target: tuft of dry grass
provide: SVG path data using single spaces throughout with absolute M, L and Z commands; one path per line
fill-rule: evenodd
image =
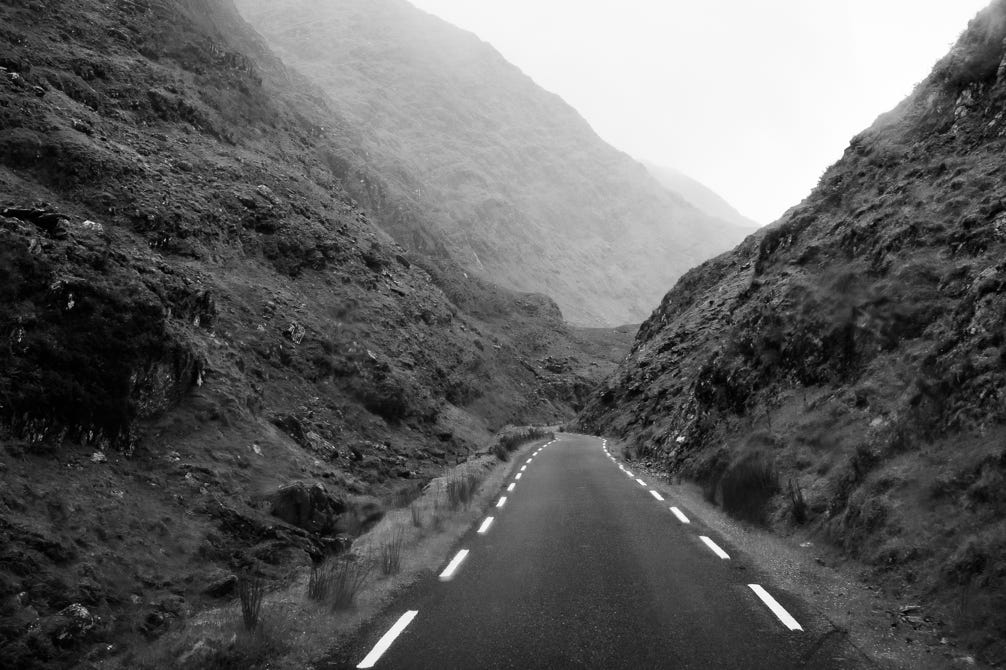
M 319 564 L 312 564 L 311 571 L 308 579 L 307 590 L 307 597 L 311 600 L 321 602 L 326 600 L 331 592 L 334 581 L 334 570 L 331 562 L 326 561 Z
M 263 599 L 265 592 L 265 582 L 261 577 L 251 574 L 245 574 L 240 577 L 237 584 L 237 588 L 241 606 L 242 618 L 245 629 L 250 632 L 256 630 L 259 624 Z
M 375 562 L 368 556 L 358 556 L 352 555 L 341 558 L 335 562 L 330 597 L 333 610 L 343 610 L 352 607 L 357 594 L 372 572 Z
M 401 558 L 404 541 L 404 531 L 400 528 L 392 533 L 391 537 L 383 541 L 380 546 L 379 554 L 381 571 L 383 575 L 388 576 L 399 573 L 401 568 Z

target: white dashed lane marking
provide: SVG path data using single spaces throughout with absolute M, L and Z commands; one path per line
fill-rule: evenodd
M 507 488 L 508 493 L 513 491 L 515 487 L 515 483 L 511 483 Z
M 522 472 L 518 472 L 516 476 L 515 477 L 516 480 L 520 480 L 523 474 Z
M 447 581 L 453 578 L 455 573 L 461 564 L 469 554 L 469 550 L 465 549 L 461 549 L 455 556 L 439 576 L 440 581 Z
M 646 484 L 642 479 L 638 478 L 636 478 L 636 482 L 645 488 Z
M 418 614 L 418 611 L 410 610 L 401 616 L 398 620 L 378 642 L 371 651 L 356 667 L 361 669 L 372 668 L 395 640 L 399 636 Z
M 669 507 L 670 511 L 684 524 L 688 524 L 691 522 L 686 515 L 677 507 Z
M 664 501 L 664 499 L 661 495 L 661 494 L 654 490 L 651 490 L 650 492 L 656 500 L 660 501 Z
M 490 516 L 485 519 L 481 525 L 478 530 L 478 534 L 483 534 L 487 533 L 494 520 L 494 517 Z
M 780 605 L 776 599 L 772 596 L 762 587 L 756 584 L 748 584 L 749 587 L 790 631 L 803 631 L 802 626 Z
M 496 505 L 497 508 L 502 508 L 505 504 L 507 500 L 507 496 L 502 496 L 499 500 Z
M 701 541 L 720 558 L 725 560 L 730 558 L 728 554 L 722 549 L 712 540 L 706 536 L 700 536 Z

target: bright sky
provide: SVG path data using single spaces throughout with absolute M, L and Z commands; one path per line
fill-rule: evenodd
M 409 0 L 416 5 L 482 37 L 544 88 L 557 93 L 578 110 L 605 140 L 636 157 L 679 169 L 714 189 L 747 216 L 769 224 L 808 194 L 826 167 L 838 159 L 852 137 L 905 97 L 932 69 L 987 0 Z

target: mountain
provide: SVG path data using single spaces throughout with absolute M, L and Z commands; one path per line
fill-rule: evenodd
M 493 432 L 507 423 L 549 422 L 572 416 L 593 383 L 621 357 L 627 331 L 571 330 L 549 297 L 505 289 L 468 274 L 448 259 L 403 250 L 381 229 L 387 216 L 420 221 L 425 213 L 386 194 L 350 195 L 346 182 L 381 184 L 381 175 L 367 170 L 358 131 L 329 107 L 323 94 L 282 66 L 227 0 L 68 0 L 56 3 L 17 0 L 0 4 L 0 426 L 0 668 L 48 668 L 91 664 L 178 625 L 190 613 L 234 592 L 234 573 L 253 569 L 270 580 L 288 580 L 292 570 L 342 546 L 382 516 L 385 502 L 414 493 L 449 466 L 486 446 Z M 284 491 L 310 493 L 310 518 L 273 515 Z
M 932 609 L 929 621 L 945 621 L 987 659 L 1001 659 L 1006 651 L 1001 615 L 1006 609 L 1006 451 L 1003 446 L 1006 435 L 1006 264 L 1006 1 L 998 0 L 971 22 L 957 44 L 905 101 L 856 137 L 806 200 L 732 250 L 685 274 L 641 327 L 628 360 L 598 390 L 580 416 L 580 429 L 621 437 L 641 460 L 705 485 L 708 496 L 738 514 L 790 532 L 798 525 L 867 566 L 872 579 L 907 602 L 922 602 Z
M 568 321 L 583 325 L 613 325 L 641 322 L 669 284 L 689 268 L 738 242 L 744 231 L 700 211 L 666 190 L 637 162 L 603 142 L 573 108 L 541 88 L 487 44 L 402 0 L 240 0 L 238 7 L 287 64 L 301 71 L 329 94 L 338 113 L 359 129 L 367 160 L 385 179 L 384 188 L 428 213 L 421 227 L 414 221 L 384 217 L 381 222 L 399 243 L 414 251 L 443 253 L 459 260 L 467 270 L 517 290 L 545 293 L 554 298 Z M 351 192 L 366 185 L 347 185 Z
M 666 188 L 678 194 L 695 207 L 708 215 L 725 221 L 741 228 L 752 229 L 760 227 L 758 223 L 744 216 L 718 194 L 700 182 L 673 168 L 658 165 L 644 161 L 643 163 L 653 176 Z

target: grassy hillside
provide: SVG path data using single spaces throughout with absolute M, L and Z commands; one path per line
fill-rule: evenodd
M 675 169 L 644 162 L 646 167 L 660 183 L 668 189 L 680 195 L 688 202 L 708 215 L 718 218 L 742 228 L 754 229 L 761 225 L 744 216 L 734 207 L 721 196 L 700 182 Z
M 742 233 L 733 226 L 705 215 L 659 185 L 641 165 L 601 141 L 582 118 L 558 97 L 544 91 L 482 41 L 400 0 L 348 0 L 337 2 L 302 0 L 240 0 L 239 7 L 285 61 L 316 81 L 331 97 L 338 112 L 361 130 L 366 161 L 387 179 L 384 187 L 430 212 L 421 236 L 413 222 L 384 221 L 394 238 L 409 249 L 449 253 L 471 271 L 518 290 L 545 292 L 556 300 L 568 321 L 583 325 L 614 325 L 641 320 L 670 283 L 688 268 L 739 241 Z
M 776 223 L 682 278 L 641 328 L 630 357 L 592 399 L 580 418 L 582 428 L 627 438 L 640 458 L 705 484 L 710 497 L 737 514 L 787 531 L 799 525 L 869 567 L 872 579 L 907 602 L 925 602 L 932 617 L 919 625 L 939 628 L 943 621 L 990 661 L 1006 657 L 1006 494 L 1004 437 L 1006 373 L 1006 125 L 1006 2 L 998 0 L 970 24 L 958 43 L 908 99 L 852 140 L 842 159 L 828 170 L 811 196 Z
M 572 415 L 597 375 L 616 362 L 624 333 L 604 334 L 601 345 L 567 329 L 551 300 L 494 286 L 449 263 L 406 252 L 343 187 L 352 175 L 379 185 L 381 176 L 350 167 L 362 152 L 354 128 L 336 115 L 317 92 L 284 70 L 226 0 L 69 0 L 58 2 L 17 1 L 0 4 L 0 423 L 0 668 L 66 667 L 88 663 L 179 626 L 193 610 L 234 594 L 234 574 L 249 571 L 283 582 L 295 567 L 338 550 L 381 516 L 385 503 L 415 495 L 422 483 L 485 444 L 492 431 L 505 424 L 550 421 Z M 311 491 L 307 510 L 283 502 L 299 491 Z M 424 216 L 401 202 L 394 209 L 403 221 Z M 365 204 L 392 207 L 392 198 L 374 198 Z M 555 367 L 554 359 L 576 360 L 577 366 Z

